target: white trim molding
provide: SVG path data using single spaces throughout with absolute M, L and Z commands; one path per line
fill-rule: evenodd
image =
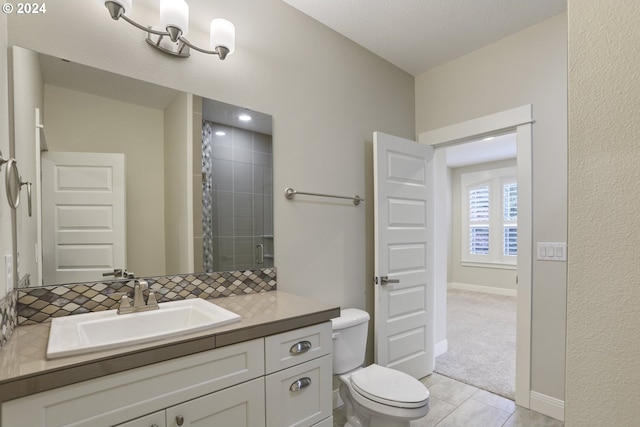
M 448 339 L 447 341 L 446 339 L 436 343 L 434 349 L 434 357 L 437 357 L 441 355 L 446 353 L 448 350 Z
M 517 143 L 518 215 L 518 254 L 517 269 L 518 281 L 517 304 L 516 376 L 515 397 L 516 404 L 525 408 L 530 408 L 531 374 L 531 321 L 533 247 L 532 238 L 532 143 L 533 105 L 525 105 L 419 134 L 419 142 L 435 147 L 434 156 L 435 185 L 445 186 L 447 182 L 446 154 L 442 148 L 489 136 L 515 130 Z M 434 197 L 436 208 L 434 215 L 436 224 L 445 224 L 448 218 L 446 208 L 449 196 L 446 191 L 436 191 Z M 443 230 L 434 236 L 436 252 L 448 254 L 448 237 L 445 226 L 441 225 Z M 446 277 L 446 262 L 442 265 L 438 262 L 433 266 L 435 278 Z M 435 286 L 446 287 L 446 279 L 434 282 Z
M 533 391 L 530 392 L 530 409 L 558 420 L 560 421 L 564 421 L 564 415 L 565 401 L 558 399 Z
M 457 289 L 475 292 L 478 292 L 491 294 L 517 297 L 517 290 L 515 289 L 502 288 L 486 286 L 470 284 L 461 283 L 457 282 L 449 282 L 448 287 L 452 289 Z
M 424 132 L 419 135 L 419 141 L 425 144 L 435 146 L 442 144 L 449 145 L 467 141 L 470 139 L 476 139 L 484 135 L 496 134 L 516 128 L 517 126 L 533 122 L 532 109 L 532 105 L 529 104 L 519 107 L 459 123 L 430 131 Z

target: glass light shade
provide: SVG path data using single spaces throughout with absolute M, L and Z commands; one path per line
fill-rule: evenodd
M 119 5 L 124 9 L 123 13 L 131 13 L 132 9 L 132 0 L 108 0 Z M 107 3 L 107 1 L 104 2 Z
M 189 21 L 189 7 L 185 0 L 160 0 L 160 27 L 164 29 L 169 26 L 179 28 L 184 36 L 188 33 Z
M 228 54 L 232 54 L 235 50 L 235 26 L 228 20 L 221 18 L 216 18 L 211 21 L 210 32 L 210 45 L 212 50 L 215 50 L 219 45 L 228 49 Z

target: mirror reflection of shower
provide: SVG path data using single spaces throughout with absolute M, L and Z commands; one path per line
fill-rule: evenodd
M 205 272 L 274 267 L 273 216 L 273 165 L 271 123 L 271 116 L 251 111 L 243 110 L 217 102 L 211 106 L 203 102 L 202 144 L 203 268 Z M 237 119 L 242 115 L 251 116 L 250 120 Z

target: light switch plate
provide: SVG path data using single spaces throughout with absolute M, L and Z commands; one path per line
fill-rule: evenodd
M 556 261 L 566 261 L 567 251 L 566 242 L 537 242 L 537 260 Z

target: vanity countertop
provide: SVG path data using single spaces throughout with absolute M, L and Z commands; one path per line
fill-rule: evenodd
M 339 307 L 276 290 L 267 292 L 212 299 L 213 303 L 241 315 L 241 321 L 208 330 L 121 348 L 50 360 L 45 358 L 50 322 L 17 327 L 9 340 L 0 351 L 0 402 L 9 400 L 79 382 L 191 354 L 324 322 L 341 314 Z

